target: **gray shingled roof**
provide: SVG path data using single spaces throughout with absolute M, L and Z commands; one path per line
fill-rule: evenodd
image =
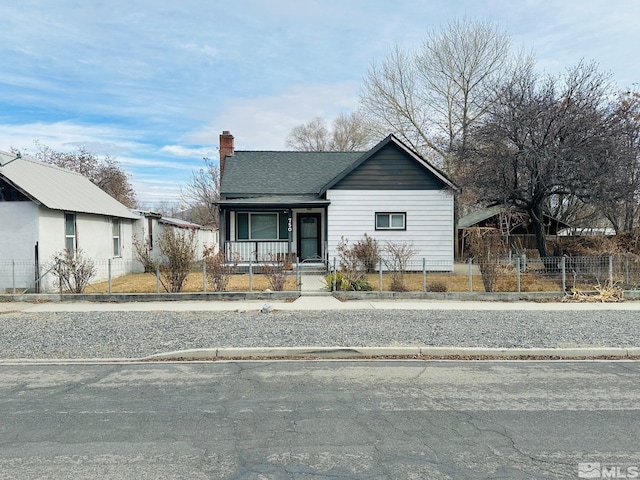
M 14 161 L 15 155 L 0 151 L 0 177 L 5 179 L 37 202 L 51 209 L 71 212 L 97 214 L 113 217 L 135 219 L 140 218 L 122 204 L 106 193 L 81 174 L 23 157 Z
M 224 172 L 221 184 L 221 195 L 230 199 L 234 196 L 303 195 L 318 194 L 324 185 L 328 183 L 360 158 L 364 152 L 305 152 L 283 151 L 235 151 L 233 156 L 226 157 Z

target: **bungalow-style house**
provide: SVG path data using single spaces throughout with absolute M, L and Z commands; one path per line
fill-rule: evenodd
M 468 252 L 465 240 L 468 229 L 475 227 L 496 229 L 504 242 L 511 248 L 522 249 L 536 249 L 535 233 L 528 214 L 506 206 L 499 205 L 478 210 L 468 215 L 462 217 L 458 220 L 459 256 L 464 257 Z M 569 224 L 545 214 L 544 219 L 546 237 L 557 236 L 561 230 L 569 228 Z
M 393 135 L 387 137 L 367 152 L 240 151 L 234 149 L 234 137 L 225 130 L 220 137 L 221 198 L 218 203 L 220 212 L 220 246 L 229 260 L 260 262 L 287 255 L 305 262 L 331 262 L 338 257 L 338 246 L 343 237 L 353 243 L 367 235 L 378 240 L 381 247 L 390 242 L 398 244 L 411 243 L 415 251 L 414 260 L 425 258 L 431 270 L 449 271 L 453 269 L 454 249 L 454 197 L 457 187 L 442 173 Z

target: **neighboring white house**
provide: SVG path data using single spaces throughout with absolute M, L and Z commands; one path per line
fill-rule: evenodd
M 0 276 L 0 292 L 14 285 L 21 289 L 34 289 L 37 283 L 41 291 L 51 290 L 54 279 L 50 274 L 39 280 L 50 265 L 53 255 L 67 248 L 82 251 L 84 256 L 105 261 L 96 261 L 99 279 L 107 276 L 107 259 L 120 259 L 133 263 L 135 256 L 132 247 L 133 224 L 139 217 L 80 174 L 27 158 L 18 158 L 14 155 L 0 152 L 0 223 L 3 233 L 0 237 L 0 258 L 6 273 Z M 7 275 L 8 262 L 12 262 L 11 275 Z
M 54 255 L 68 249 L 82 252 L 82 256 L 94 261 L 98 273 L 92 281 L 107 280 L 110 269 L 112 277 L 143 271 L 133 244 L 136 234 L 145 240 L 161 235 L 164 228 L 192 229 L 196 230 L 197 260 L 201 259 L 203 247 L 217 243 L 215 232 L 200 226 L 179 220 L 162 218 L 159 214 L 146 214 L 133 212 L 80 174 L 37 161 L 0 151 L 0 263 L 0 294 L 15 289 L 19 291 L 55 291 L 55 278 L 48 272 Z M 161 255 L 156 247 L 156 259 Z
M 362 239 L 365 234 L 377 240 L 382 248 L 388 242 L 396 244 L 411 244 L 415 251 L 414 260 L 425 259 L 429 270 L 449 271 L 453 269 L 455 240 L 454 199 L 457 187 L 443 174 L 391 134 L 367 152 L 235 151 L 232 134 L 226 131 L 220 137 L 221 171 L 220 229 L 221 245 L 229 259 L 237 258 L 241 261 L 264 261 L 275 255 L 291 255 L 306 261 L 330 262 L 338 256 L 338 246 L 343 236 L 351 243 Z
M 173 228 L 182 231 L 193 231 L 196 250 L 196 260 L 202 260 L 204 249 L 212 246 L 217 253 L 218 245 L 218 231 L 193 223 L 181 219 L 166 217 L 162 217 L 161 214 L 149 211 L 137 210 L 133 210 L 142 217 L 134 226 L 134 241 L 144 244 L 148 247 L 151 255 L 151 259 L 156 262 L 161 259 L 161 253 L 158 247 L 158 242 L 166 228 Z

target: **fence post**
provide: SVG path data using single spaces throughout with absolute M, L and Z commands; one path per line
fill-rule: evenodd
M 337 287 L 337 276 L 336 263 L 336 259 L 334 256 L 333 263 L 333 275 L 332 277 L 333 291 L 336 291 Z
M 516 271 L 517 289 L 517 293 L 521 293 L 521 274 L 520 269 L 521 259 L 519 255 L 517 255 L 515 261 L 516 259 Z
M 206 265 L 206 261 L 203 257 L 203 293 L 206 293 L 207 289 L 207 274 Z
M 299 257 L 296 257 L 297 282 L 298 290 L 302 295 L 302 273 L 300 269 L 300 264 Z
M 609 284 L 612 285 L 613 283 L 613 255 L 609 255 Z
M 156 293 L 158 294 L 160 291 L 160 272 L 159 265 L 156 265 Z
M 625 256 L 625 285 L 629 285 L 629 257 L 627 256 Z
M 109 258 L 108 261 L 108 294 L 112 294 L 112 259 Z
M 470 292 L 474 291 L 473 290 L 473 278 L 472 280 L 473 258 L 469 256 L 468 263 L 468 290 Z
M 12 260 L 12 290 L 14 297 L 16 293 L 15 272 L 15 260 Z
M 252 292 L 253 290 L 253 262 L 251 256 L 249 259 L 249 292 Z
M 426 258 L 423 257 L 422 275 L 423 275 L 422 289 L 423 293 L 426 292 Z
M 379 272 L 379 293 L 382 293 L 383 289 L 383 282 L 382 284 L 383 279 L 382 268 L 382 258 L 379 258 L 379 268 L 378 266 Z
M 562 286 L 562 291 L 566 293 L 566 256 L 561 257 L 561 266 Z

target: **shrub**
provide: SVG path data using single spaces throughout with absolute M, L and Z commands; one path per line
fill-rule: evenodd
M 365 272 L 370 273 L 375 271 L 380 259 L 380 253 L 381 253 L 378 240 L 369 236 L 365 233 L 363 239 L 355 242 L 352 248 L 354 256 L 361 264 L 364 268 Z
M 288 273 L 286 266 L 286 259 L 280 256 L 269 254 L 268 259 L 262 266 L 262 270 L 268 281 L 273 291 L 283 291 Z
M 473 227 L 467 231 L 469 247 L 471 252 L 479 266 L 484 287 L 486 292 L 493 292 L 499 273 L 499 260 L 504 249 L 497 230 L 493 228 L 487 228 Z
M 136 236 L 134 236 L 133 241 L 133 245 L 138 258 L 142 264 L 144 268 L 144 273 L 155 273 L 157 269 L 158 265 L 152 258 L 151 248 L 148 240 L 142 241 Z
M 431 292 L 445 292 L 449 291 L 447 285 L 443 282 L 435 281 L 437 282 L 428 283 L 426 286 L 426 291 Z
M 213 291 L 218 292 L 226 291 L 229 281 L 230 276 L 236 272 L 237 266 L 237 256 L 235 257 L 233 262 L 227 262 L 225 257 L 224 252 L 215 253 L 215 247 L 212 246 L 203 248 L 203 254 L 206 267 L 207 282 L 212 286 Z
M 344 291 L 349 290 L 349 282 L 347 281 L 342 273 L 343 272 L 339 272 L 331 273 L 325 275 L 325 282 L 329 290 L 330 291 L 334 291 L 334 278 L 335 280 L 335 291 Z
M 348 244 L 348 239 L 342 237 L 337 247 L 337 251 L 340 259 L 340 272 L 349 285 L 354 285 L 365 278 L 365 273 L 363 265 L 354 248 Z
M 407 243 L 400 243 L 386 242 L 386 246 L 385 248 L 387 255 L 382 259 L 390 273 L 392 279 L 390 287 L 391 291 L 400 292 L 404 292 L 408 290 L 404 282 L 404 276 L 409 260 L 415 255 L 416 251 L 411 242 Z
M 335 278 L 335 291 L 371 291 L 373 288 L 369 282 L 364 277 L 354 282 L 350 282 L 343 274 L 343 273 L 339 271 L 335 273 L 330 273 L 325 276 L 325 281 L 330 291 L 334 291 L 334 276 Z
M 165 228 L 158 242 L 163 258 L 159 266 L 159 280 L 166 292 L 177 293 L 181 291 L 185 281 L 194 263 L 196 254 L 195 235 L 195 230 L 183 231 L 178 231 L 174 228 Z
M 54 254 L 52 259 L 54 263 L 51 270 L 56 278 L 59 287 L 61 291 L 67 291 L 73 293 L 82 293 L 96 273 L 95 263 L 92 259 L 84 258 L 82 249 L 78 249 L 75 253 L 68 248 Z

